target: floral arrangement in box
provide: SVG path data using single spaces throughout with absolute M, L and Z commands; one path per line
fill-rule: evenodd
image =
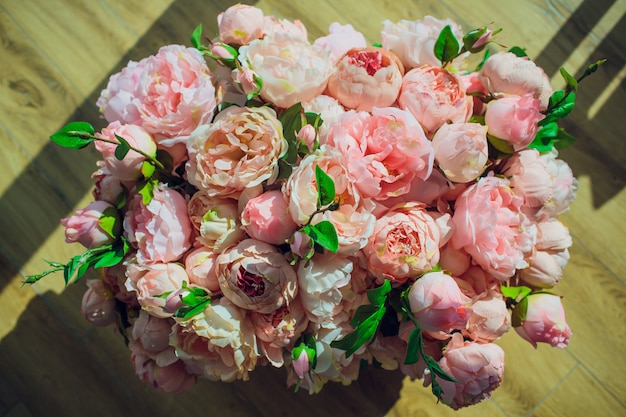
M 420 21 L 383 22 L 380 44 L 372 46 L 351 25 L 332 24 L 327 35 L 310 42 L 302 22 L 277 19 L 252 6 L 236 5 L 217 16 L 219 33 L 215 39 L 202 38 L 200 26 L 191 35 L 192 47 L 170 45 L 113 75 L 97 102 L 108 125 L 98 132 L 87 122 L 72 122 L 50 137 L 58 144 L 75 150 L 93 144 L 102 156 L 94 173 L 93 203 L 62 220 L 67 242 L 80 242 L 87 250 L 65 264 L 50 261 L 51 270 L 25 279 L 30 284 L 51 273 L 62 270 L 66 283 L 76 282 L 91 268 L 99 272 L 88 279 L 81 312 L 96 326 L 116 325 L 125 338 L 136 373 L 144 381 L 165 392 L 185 392 L 199 377 L 223 381 L 246 380 L 257 366 L 286 367 L 288 385 L 315 393 L 329 380 L 347 384 L 357 379 L 363 363 L 401 372 L 424 382 L 442 402 L 456 409 L 483 401 L 503 380 L 504 352 L 494 341 L 512 329 L 533 345 L 543 342 L 562 349 L 571 337 L 559 295 L 553 291 L 569 258 L 570 234 L 556 216 L 567 210 L 575 195 L 577 180 L 557 152 L 574 141 L 557 123 L 573 109 L 578 82 L 596 70 L 602 62 L 593 63 L 578 80 L 562 69 L 566 87 L 554 92 L 546 75 L 519 47 L 490 53 L 497 32 L 484 27 L 464 33 L 455 22 L 428 17 Z M 478 67 L 470 67 L 470 54 L 482 54 Z

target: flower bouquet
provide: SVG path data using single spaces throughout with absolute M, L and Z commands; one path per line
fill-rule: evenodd
M 200 25 L 191 36 L 192 47 L 170 45 L 114 74 L 96 102 L 109 125 L 98 132 L 87 122 L 72 122 L 50 137 L 61 146 L 77 149 L 93 144 L 102 156 L 94 173 L 94 202 L 61 221 L 67 242 L 80 242 L 87 250 L 65 264 L 51 261 L 49 271 L 25 279 L 30 284 L 53 272 L 62 271 L 66 283 L 76 282 L 91 268 L 99 272 L 88 279 L 81 312 L 96 326 L 116 325 L 127 344 L 136 373 L 142 380 L 167 393 L 188 390 L 198 377 L 224 381 L 247 380 L 257 366 L 285 367 L 287 384 L 316 394 L 328 380 L 348 384 L 356 379 L 364 363 L 422 379 L 442 402 L 456 409 L 487 399 L 503 378 L 504 352 L 494 341 L 512 328 L 532 345 L 542 342 L 561 348 L 567 345 L 571 332 L 565 321 L 561 298 L 552 291 L 568 260 L 571 237 L 557 216 L 567 210 L 576 192 L 576 179 L 557 151 L 574 141 L 557 123 L 573 109 L 578 82 L 596 70 L 601 61 L 590 66 L 578 80 L 562 69 L 566 88 L 553 92 L 546 74 L 517 47 L 490 53 L 497 32 L 484 27 L 464 33 L 455 22 L 427 17 L 420 21 L 383 22 L 380 45 L 368 45 L 364 36 L 349 25 L 332 24 L 327 35 L 310 42 L 302 22 L 277 19 L 252 6 L 236 5 L 217 16 L 219 36 L 203 39 Z M 471 56 L 483 56 L 470 68 Z

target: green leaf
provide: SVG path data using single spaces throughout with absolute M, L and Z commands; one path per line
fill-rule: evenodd
M 488 133 L 487 138 L 489 142 L 494 148 L 503 153 L 507 154 L 511 154 L 515 151 L 512 145 L 504 140 L 496 137 Z
M 476 72 L 480 71 L 489 57 L 490 57 L 491 53 L 489 49 L 485 49 L 484 56 L 483 54 L 483 58 L 481 61 L 477 66 L 474 71 Z
M 577 91 L 578 87 L 578 83 L 574 77 L 570 74 L 567 71 L 564 67 L 560 67 L 560 72 L 562 76 L 566 83 L 568 89 L 572 91 Z
M 373 314 L 378 310 L 378 306 L 373 305 L 369 304 L 365 304 L 358 307 L 354 314 L 350 324 L 355 328 Z
M 144 160 L 141 167 L 141 172 L 144 178 L 148 179 L 151 178 L 156 170 L 156 166 L 151 162 L 147 160 Z
M 408 338 L 407 347 L 407 352 L 405 357 L 404 364 L 410 365 L 419 362 L 420 346 L 422 342 L 422 337 L 420 329 L 416 328 L 411 331 Z
M 522 48 L 518 46 L 514 46 L 507 51 L 510 52 L 514 54 L 518 57 L 526 57 L 528 56 L 525 50 L 525 49 Z
M 365 343 L 370 341 L 374 338 L 380 322 L 386 311 L 386 307 L 382 306 L 379 306 L 374 313 L 361 322 L 354 331 L 347 335 L 342 340 L 331 342 L 331 347 L 347 351 L 346 352 L 346 358 L 349 357 Z
M 118 140 L 120 142 L 117 146 L 114 153 L 116 159 L 120 160 L 120 161 L 124 159 L 127 154 L 131 149 L 131 147 L 127 140 L 120 136 L 116 134 L 115 135 L 115 136 Z
M 308 225 L 303 228 L 303 231 L 317 244 L 331 252 L 336 253 L 338 249 L 338 238 L 336 230 L 334 226 L 330 221 L 325 220 L 313 225 Z
M 512 322 L 511 323 L 513 327 L 518 327 L 522 325 L 526 318 L 528 306 L 528 297 L 524 297 L 517 303 L 512 312 L 511 317 Z
M 95 269 L 100 268 L 111 267 L 116 265 L 120 263 L 123 259 L 123 255 L 121 251 L 115 250 L 111 250 L 101 254 L 98 259 L 93 266 Z
M 389 280 L 385 280 L 385 281 L 380 287 L 368 291 L 367 294 L 369 302 L 373 305 L 378 306 L 384 305 L 387 299 L 388 294 L 390 293 L 392 288 L 391 284 Z
M 531 288 L 524 286 L 509 286 L 501 285 L 501 291 L 504 296 L 508 298 L 512 299 L 516 301 L 520 301 L 524 297 L 531 293 Z
M 202 36 L 202 24 L 199 24 L 194 30 L 192 33 L 190 40 L 192 47 L 201 50 L 202 46 L 203 47 L 201 42 Z
M 115 239 L 118 236 L 121 229 L 121 223 L 118 211 L 113 207 L 109 207 L 105 209 L 98 221 L 99 227 L 111 237 Z
M 154 188 L 159 182 L 155 180 L 147 180 L 143 181 L 139 180 L 141 181 L 137 181 L 137 186 L 136 184 L 137 191 L 142 197 L 142 202 L 144 205 L 148 205 L 154 197 Z
M 180 318 L 189 318 L 200 313 L 206 309 L 207 304 L 210 304 L 210 300 L 205 300 L 193 306 L 189 306 L 178 309 L 175 314 L 175 317 Z
M 564 149 L 572 145 L 576 142 L 576 137 L 575 137 L 568 133 L 562 128 L 559 128 L 558 133 L 555 139 L 554 147 L 558 150 Z
M 95 132 L 93 127 L 90 123 L 84 122 L 71 122 L 49 137 L 51 140 L 61 146 L 73 149 L 81 149 L 93 142 L 93 138 L 91 138 Z
M 460 47 L 460 45 L 453 33 L 450 25 L 446 25 L 442 30 L 439 35 L 434 47 L 434 52 L 436 57 L 441 61 L 444 66 L 458 56 Z
M 549 123 L 561 120 L 569 114 L 573 109 L 575 105 L 576 93 L 572 92 L 567 93 L 563 90 L 558 90 L 553 93 L 550 98 L 548 107 L 549 111 L 545 118 L 538 123 L 540 126 L 544 126 Z
M 320 167 L 316 165 L 316 169 L 315 173 L 318 195 L 318 208 L 331 204 L 335 198 L 335 185 L 333 179 L 324 172 Z
M 540 153 L 545 153 L 551 151 L 553 146 L 553 142 L 554 138 L 558 135 L 558 126 L 556 122 L 552 122 L 540 128 L 532 142 L 528 145 L 531 148 L 537 149 Z

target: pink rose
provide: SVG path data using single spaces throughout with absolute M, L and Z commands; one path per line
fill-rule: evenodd
M 230 7 L 223 12 L 219 14 L 217 18 L 218 24 L 219 39 L 227 44 L 236 45 L 245 45 L 249 43 L 253 40 L 263 37 L 264 15 L 262 10 L 255 7 L 243 4 L 237 4 Z
M 335 147 L 344 155 L 350 177 L 363 196 L 381 200 L 405 194 L 410 190 L 411 182 L 416 178 L 426 180 L 432 172 L 433 160 L 432 146 L 425 136 L 420 126 L 410 113 L 396 108 L 375 108 L 371 113 L 350 111 L 342 116 L 331 126 L 325 143 Z
M 481 343 L 489 343 L 499 338 L 509 330 L 511 326 L 511 315 L 501 294 L 496 291 L 488 291 L 472 301 L 471 307 L 472 313 L 469 318 L 467 328 L 463 333 L 471 339 Z
M 299 102 L 311 100 L 325 90 L 331 70 L 331 64 L 328 58 L 329 52 L 312 45 L 308 42 L 285 33 L 277 33 L 272 36 L 255 40 L 248 45 L 241 47 L 239 51 L 239 59 L 243 68 L 253 70 L 262 80 L 262 87 L 260 93 L 262 98 L 278 107 L 287 108 Z
M 82 315 L 90 322 L 97 326 L 105 326 L 113 324 L 117 321 L 116 304 L 112 291 L 106 287 L 102 279 L 90 279 L 86 281 L 88 288 L 84 294 L 82 299 L 81 310 Z
M 490 397 L 492 392 L 501 384 L 504 371 L 504 352 L 501 347 L 493 343 L 483 344 L 472 342 L 464 342 L 461 334 L 455 333 L 443 353 L 443 358 L 439 359 L 439 364 L 443 371 L 457 380 L 458 382 L 452 382 L 437 378 L 442 390 L 441 401 L 454 409 L 460 408 L 476 404 Z
M 401 86 L 404 69 L 397 57 L 392 53 L 381 48 L 369 47 L 351 49 L 337 62 L 335 70 L 328 80 L 328 90 L 331 96 L 336 97 L 343 106 L 361 111 L 370 111 L 375 107 L 388 107 L 395 103 Z
M 201 190 L 205 190 L 211 197 L 219 196 L 236 198 L 244 189 L 254 187 L 266 181 L 271 184 L 278 176 L 278 159 L 287 152 L 287 143 L 282 134 L 282 125 L 276 117 L 275 111 L 266 106 L 252 108 L 231 106 L 219 113 L 211 124 L 202 126 L 196 130 L 187 143 L 189 155 L 189 160 L 186 165 L 187 177 L 189 182 Z
M 115 153 L 117 145 L 97 140 L 94 143 L 97 150 L 100 151 L 104 159 L 105 166 L 110 174 L 122 181 L 134 181 L 142 176 L 141 167 L 146 157 L 132 150 L 131 149 L 121 161 L 116 158 Z M 133 125 L 123 125 L 118 121 L 114 121 L 95 136 L 117 143 L 119 142 L 115 135 L 122 136 L 132 147 L 136 148 L 153 157 L 156 155 L 157 148 L 152 136 L 139 126 Z
M 305 225 L 316 211 L 318 195 L 315 173 L 317 165 L 334 180 L 336 197 L 341 203 L 338 209 L 333 211 L 328 210 L 323 213 L 319 213 L 313 216 L 312 225 L 324 220 L 332 222 L 337 232 L 339 243 L 338 253 L 351 255 L 365 246 L 373 230 L 375 218 L 372 212 L 374 208 L 372 201 L 361 196 L 347 172 L 346 161 L 340 152 L 329 146 L 323 145 L 320 149 L 308 155 L 303 159 L 284 185 L 282 191 L 289 205 L 289 211 L 296 225 Z
M 135 291 L 128 291 L 125 286 L 126 279 L 126 267 L 122 262 L 112 267 L 100 268 L 97 270 L 101 279 L 102 279 L 114 298 L 131 307 L 136 308 L 140 307 L 137 301 Z
M 125 192 L 124 187 L 128 188 L 132 188 L 133 184 L 131 182 L 127 185 L 122 182 L 111 174 L 104 161 L 100 160 L 95 163 L 99 167 L 92 175 L 91 177 L 94 181 L 94 186 L 92 193 L 94 200 L 101 200 L 106 201 L 112 204 L 115 204 L 119 195 L 123 192 Z
M 438 263 L 440 254 L 439 249 L 444 243 L 444 233 L 441 229 L 451 217 L 446 214 L 437 220 L 426 211 L 426 207 L 420 203 L 406 203 L 406 204 L 394 207 L 377 220 L 373 234 L 364 250 L 370 272 L 381 281 L 386 279 L 400 283 L 413 279 L 430 270 Z
M 526 316 L 521 325 L 514 328 L 519 335 L 530 343 L 536 348 L 538 343 L 549 343 L 552 347 L 563 348 L 567 346 L 572 333 L 565 320 L 565 313 L 561 301 L 561 297 L 553 294 L 545 293 L 530 294 L 527 298 L 528 302 Z
M 536 236 L 536 229 L 521 211 L 523 200 L 512 192 L 507 179 L 492 176 L 482 178 L 463 192 L 456 201 L 454 214 L 452 219 L 455 226 L 455 230 L 451 240 L 453 246 L 457 249 L 463 249 L 472 256 L 472 259 L 488 272 L 503 281 L 508 280 L 517 270 L 528 266 L 525 257 L 531 250 Z
M 476 123 L 455 123 L 442 125 L 436 132 L 432 140 L 432 145 L 435 155 L 435 160 L 448 179 L 454 182 L 466 183 L 474 180 L 485 170 L 488 157 L 487 127 Z
M 473 102 L 473 115 L 483 115 L 486 107 L 486 105 L 482 99 L 485 95 L 486 97 L 489 93 L 484 86 L 481 81 L 479 72 L 472 72 L 464 74 L 459 74 L 459 78 L 464 82 L 466 94 L 475 93 L 473 94 L 480 93 L 477 95 L 471 95 Z
M 60 222 L 65 229 L 65 243 L 72 243 L 78 242 L 88 249 L 95 248 L 108 244 L 113 243 L 116 239 L 115 235 L 119 230 L 120 223 L 118 217 L 117 211 L 112 204 L 105 201 L 95 201 L 86 206 L 85 208 L 76 210 L 72 216 L 61 219 Z M 117 219 L 114 227 L 112 231 L 114 235 L 112 236 L 109 231 L 105 230 L 100 223 L 100 219 L 106 214 Z
M 426 66 L 412 69 L 404 76 L 398 102 L 401 108 L 409 110 L 423 127 L 427 135 L 431 135 L 445 123 L 465 123 L 472 114 L 472 108 L 473 102 L 471 97 L 466 95 L 463 83 L 457 76 L 442 68 L 433 66 Z
M 141 344 L 145 351 L 149 352 L 155 356 L 169 348 L 169 335 L 172 329 L 173 321 L 167 319 L 155 317 L 149 314 L 145 310 L 141 310 L 137 318 L 130 329 L 130 335 L 131 339 Z
M 242 225 L 247 234 L 253 238 L 271 244 L 278 245 L 286 243 L 296 230 L 297 226 L 289 214 L 288 205 L 281 191 L 279 190 L 270 190 L 248 201 L 241 215 Z
M 396 23 L 387 20 L 383 21 L 383 30 L 381 31 L 382 43 L 383 48 L 394 52 L 400 59 L 405 68 L 409 69 L 419 67 L 426 65 L 431 66 L 440 66 L 441 63 L 434 53 L 434 47 L 437 39 L 442 29 L 449 24 L 458 41 L 462 44 L 463 32 L 461 26 L 449 19 L 442 20 L 429 16 L 425 16 L 423 20 L 414 21 L 402 20 Z
M 363 34 L 355 30 L 351 24 L 342 25 L 337 22 L 332 22 L 329 27 L 329 34 L 325 36 L 317 38 L 312 45 L 318 46 L 331 52 L 330 59 L 335 63 L 347 52 L 351 49 L 356 48 L 363 48 L 367 47 L 367 43 Z
M 189 279 L 189 283 L 195 286 L 199 286 L 207 290 L 211 295 L 215 295 L 221 293 L 216 270 L 216 260 L 218 253 L 206 247 L 201 246 L 187 253 L 184 260 L 184 266 Z
M 554 148 L 552 152 L 540 155 L 546 162 L 552 185 L 552 191 L 551 196 L 537 214 L 538 217 L 555 217 L 560 214 L 569 210 L 571 203 L 574 201 L 578 187 L 578 182 L 573 173 L 569 165 L 561 159 L 558 159 L 558 152 Z
M 547 203 L 552 194 L 552 179 L 550 175 L 546 161 L 542 158 L 537 150 L 532 148 L 528 149 L 524 149 L 511 155 L 505 162 L 500 171 L 510 180 L 512 191 L 524 199 L 524 206 L 527 207 L 526 214 L 534 218 L 536 213 Z
M 156 264 L 148 265 L 128 264 L 126 273 L 127 279 L 125 285 L 128 291 L 135 291 L 137 295 L 137 299 L 142 308 L 155 317 L 166 318 L 173 316 L 173 312 L 164 311 L 166 300 L 163 296 L 164 294 L 176 291 L 183 287 L 183 282 L 189 282 L 189 278 L 186 273 L 184 268 L 178 263 L 158 263 Z
M 508 52 L 499 52 L 490 56 L 484 64 L 480 72 L 480 78 L 483 84 L 489 92 L 497 96 L 501 94 L 522 96 L 530 93 L 534 99 L 538 99 L 542 109 L 547 107 L 548 101 L 552 91 L 549 78 L 545 73 L 542 68 L 538 67 L 532 60 L 524 57 L 519 57 L 512 53 Z
M 523 149 L 533 141 L 539 128 L 538 122 L 545 117 L 540 111 L 540 102 L 529 94 L 521 96 L 508 96 L 489 102 L 485 115 L 485 122 L 488 128 L 489 134 L 508 143 L 516 150 Z
M 217 252 L 219 252 L 243 239 L 245 234 L 241 227 L 239 210 L 237 200 L 226 198 L 210 197 L 206 191 L 198 191 L 191 198 L 188 204 L 188 212 L 192 225 L 200 234 L 195 240 Z
M 192 228 L 187 212 L 187 206 L 184 197 L 176 191 L 162 184 L 154 187 L 152 200 L 146 205 L 142 203 L 142 196 L 137 194 L 130 200 L 124 220 L 124 228 L 128 241 L 137 248 L 137 260 L 141 264 L 160 262 L 165 263 L 178 260 L 191 246 Z
M 283 255 L 272 245 L 253 239 L 246 239 L 218 255 L 216 262 L 216 269 L 220 286 L 225 297 L 240 308 L 265 313 L 269 313 L 290 303 L 297 293 L 297 279 L 296 272 Z
M 169 146 L 185 140 L 197 126 L 207 123 L 212 119 L 216 106 L 215 92 L 211 73 L 202 55 L 197 49 L 178 45 L 170 45 L 160 48 L 157 54 L 144 59 L 137 63 L 131 61 L 125 69 L 111 77 L 106 89 L 102 91 L 97 103 L 108 122 L 119 121 L 125 124 L 132 124 L 140 126 L 153 135 L 157 142 Z
M 442 331 L 447 333 L 454 329 L 465 329 L 472 312 L 470 307 L 471 299 L 463 294 L 454 278 L 440 271 L 439 271 L 426 273 L 415 281 L 412 285 L 408 295 L 411 311 L 423 330 L 435 332 Z

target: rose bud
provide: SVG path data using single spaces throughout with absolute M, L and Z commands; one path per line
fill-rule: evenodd
M 279 245 L 287 242 L 297 228 L 297 226 L 289 213 L 288 206 L 280 190 L 271 190 L 249 200 L 244 209 L 241 216 L 242 226 L 249 236 L 253 238 L 270 244 Z
M 76 210 L 75 215 L 61 219 L 61 223 L 65 229 L 65 239 L 66 243 L 72 243 L 76 242 L 80 243 L 88 249 L 99 247 L 114 242 L 117 235 L 121 228 L 121 224 L 114 206 L 107 202 L 103 201 L 95 201 L 83 209 Z M 104 217 L 109 217 L 113 219 L 113 225 L 109 230 L 100 220 Z
M 433 138 L 432 143 L 436 161 L 439 167 L 450 181 L 461 183 L 466 183 L 474 180 L 484 171 L 488 158 L 487 128 L 477 123 L 454 123 L 452 124 L 445 124 L 438 129 Z
M 103 281 L 99 279 L 89 279 L 87 283 L 88 288 L 82 299 L 81 312 L 84 317 L 93 324 L 97 326 L 106 326 L 115 323 L 117 318 L 115 310 L 115 299 L 110 291 L 106 287 Z
M 219 38 L 225 43 L 235 45 L 245 45 L 256 39 L 263 37 L 264 15 L 261 9 L 248 5 L 238 4 L 230 7 L 217 16 L 218 24 Z
M 485 119 L 489 134 L 508 143 L 515 150 L 519 150 L 524 148 L 532 142 L 539 128 L 538 122 L 545 117 L 540 111 L 540 100 L 532 98 L 532 94 L 527 94 L 522 96 L 508 96 L 493 101 L 489 103 L 486 110 Z
M 536 348 L 538 343 L 547 343 L 554 347 L 563 348 L 568 345 L 570 336 L 572 333 L 565 320 L 565 313 L 561 301 L 561 297 L 557 295 L 546 293 L 531 294 L 526 298 L 528 299 L 526 316 L 522 321 L 520 326 L 514 327 L 519 335 L 530 343 Z M 517 313 L 514 309 L 513 316 Z

